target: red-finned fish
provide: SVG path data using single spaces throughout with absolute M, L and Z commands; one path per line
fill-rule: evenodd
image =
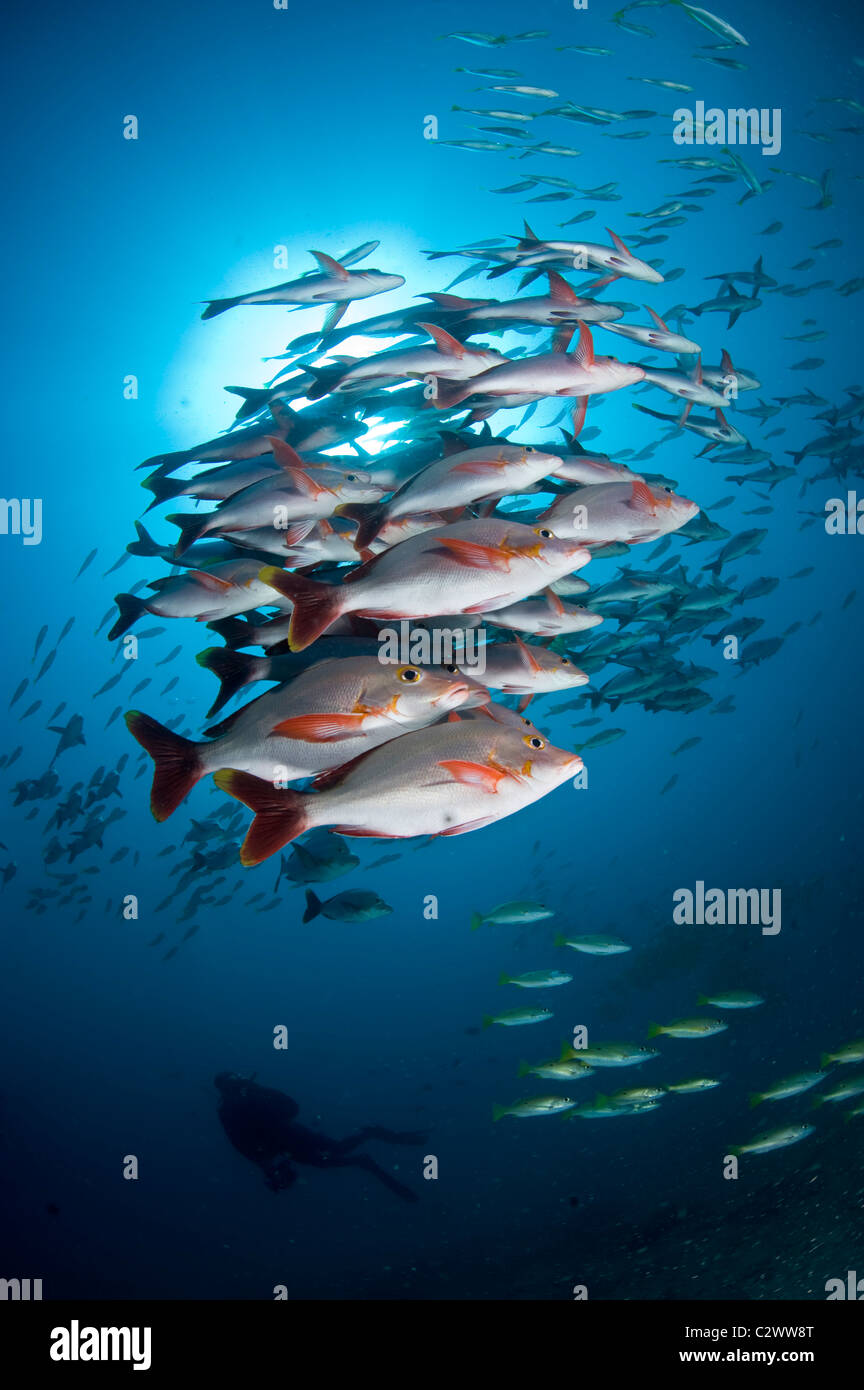
M 540 646 L 527 644 L 517 636 L 513 641 L 502 642 L 485 647 L 483 671 L 473 665 L 460 666 L 461 671 L 489 688 L 512 694 L 527 696 L 579 687 L 587 683 L 590 678 L 568 658 Z
M 647 310 L 653 321 L 653 325 L 633 325 L 617 323 L 600 325 L 609 331 L 653 349 L 676 354 L 697 354 L 701 352 L 700 345 L 681 334 L 673 332 L 659 315 L 647 305 Z
M 441 327 L 418 321 L 417 328 L 427 333 L 433 340 L 434 346 L 405 347 L 379 353 L 364 359 L 341 358 L 338 365 L 321 367 L 309 366 L 307 370 L 315 377 L 315 384 L 306 393 L 311 401 L 328 394 L 345 394 L 371 383 L 404 379 L 422 379 L 431 376 L 453 381 L 465 380 L 508 359 L 495 350 L 467 346 Z
M 545 638 L 588 630 L 604 621 L 604 617 L 582 606 L 565 605 L 556 593 L 550 589 L 544 598 L 526 600 L 497 611 L 489 619 L 499 626 Z
M 590 330 L 580 323 L 577 343 L 572 351 L 558 350 L 511 361 L 482 373 L 465 383 L 442 383 L 432 403 L 439 409 L 449 409 L 473 396 L 489 399 L 517 396 L 527 401 L 549 397 L 566 397 L 584 399 L 592 395 L 610 392 L 644 380 L 646 371 L 640 366 L 604 356 L 595 356 Z
M 624 311 L 616 305 L 603 303 L 579 297 L 563 277 L 553 271 L 547 271 L 549 295 L 523 297 L 505 301 L 468 299 L 446 293 L 435 293 L 424 296 L 434 302 L 438 308 L 451 312 L 460 323 L 503 325 L 535 324 L 539 326 L 575 326 L 579 323 L 604 323 L 621 318 Z
M 220 770 L 215 779 L 218 786 L 250 807 L 256 813 L 241 850 L 241 863 L 255 865 L 313 826 L 331 826 L 346 835 L 391 838 L 462 834 L 492 823 L 526 807 L 575 776 L 583 764 L 580 756 L 553 746 L 539 733 L 525 732 L 492 719 L 455 720 L 404 736 L 318 779 L 312 792 L 275 791 L 273 785 L 236 770 Z
M 167 818 L 202 777 L 227 766 L 275 782 L 289 782 L 334 768 L 388 740 L 424 726 L 462 706 L 489 702 L 488 692 L 457 673 L 453 675 L 416 666 L 382 663 L 375 654 L 318 662 L 290 682 L 270 690 L 207 731 L 212 741 L 197 743 L 181 737 L 138 710 L 126 714 L 127 728 L 155 760 L 150 807 L 157 822 Z
M 178 557 L 195 541 L 212 534 L 230 534 L 269 525 L 283 533 L 287 545 L 305 537 L 312 529 L 316 519 L 332 516 L 338 506 L 346 503 L 378 501 L 386 490 L 372 480 L 367 472 L 320 468 L 308 473 L 296 452 L 283 441 L 273 436 L 270 442 L 280 470 L 228 498 L 212 512 L 204 515 L 183 514 L 167 518 L 180 527 L 181 535 L 176 549 Z
M 290 605 L 274 596 L 272 588 L 259 580 L 260 560 L 229 560 L 208 570 L 192 570 L 157 581 L 149 586 L 155 591 L 145 598 L 129 593 L 115 595 L 119 615 L 108 634 L 109 641 L 119 637 L 145 613 L 167 618 L 194 618 L 200 621 L 219 620 L 250 610 L 262 604 L 285 608 Z
M 339 507 L 339 514 L 359 522 L 354 544 L 359 552 L 365 551 L 389 521 L 437 510 L 460 509 L 480 499 L 501 497 L 510 493 L 520 493 L 552 472 L 560 461 L 555 455 L 519 446 L 496 443 L 448 455 L 432 463 L 408 480 L 385 502 L 343 506 Z
M 650 283 L 662 283 L 664 278 L 660 272 L 631 253 L 621 239 L 607 227 L 606 231 L 614 244 L 610 247 L 587 241 L 542 240 L 536 237 L 525 222 L 525 236 L 518 242 L 519 268 L 541 265 L 550 259 L 566 258 L 583 270 L 586 265 L 606 271 L 605 275 L 590 287 L 600 288 L 622 277 Z
M 205 301 L 207 306 L 201 315 L 202 319 L 209 319 L 239 305 L 259 305 L 288 304 L 296 306 L 332 305 L 325 319 L 323 332 L 328 332 L 338 324 L 350 301 L 376 295 L 402 286 L 405 282 L 404 277 L 372 269 L 353 271 L 326 253 L 311 251 L 320 268 L 319 273 L 307 274 L 295 280 L 243 295 Z
M 590 553 L 570 540 L 559 540 L 546 525 L 529 526 L 503 519 L 488 518 L 461 522 L 406 539 L 347 574 L 341 585 L 328 584 L 271 567 L 263 568 L 259 577 L 295 604 L 287 636 L 292 650 L 299 651 L 310 645 L 340 617 L 348 613 L 387 619 L 436 617 L 444 614 L 491 612 L 522 599 L 586 564 Z
M 646 542 L 678 529 L 698 513 L 699 509 L 695 503 L 662 487 L 652 487 L 643 481 L 602 484 L 563 494 L 537 519 L 552 528 L 555 534 L 580 540 L 585 546 L 597 546 L 613 542 L 634 544 Z

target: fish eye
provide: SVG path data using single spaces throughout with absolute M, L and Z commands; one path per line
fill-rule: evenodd
M 444 668 L 445 672 L 452 675 L 459 673 L 459 667 L 455 665 L 449 665 Z
M 346 474 L 346 481 L 353 482 L 358 481 L 357 474 Z
M 548 539 L 554 538 L 554 534 L 549 528 L 541 528 L 535 527 L 534 529 L 536 534 L 538 534 L 541 538 Z
M 536 735 L 526 735 L 523 739 L 527 746 L 537 750 L 545 749 L 546 743 L 542 738 Z
M 672 488 L 667 486 L 664 490 L 669 494 L 673 493 L 672 492 Z
M 569 659 L 564 656 L 561 660 L 560 664 L 566 666 L 571 664 Z
M 416 683 L 422 679 L 422 672 L 413 666 L 400 667 L 397 673 L 398 679 L 404 683 L 408 684 L 412 684 Z

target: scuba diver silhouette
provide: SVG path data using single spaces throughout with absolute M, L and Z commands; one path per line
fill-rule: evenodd
M 367 1155 L 353 1152 L 362 1144 L 373 1139 L 388 1143 L 415 1145 L 427 1142 L 424 1132 L 394 1132 L 378 1126 L 368 1126 L 341 1140 L 332 1139 L 295 1122 L 299 1107 L 295 1101 L 280 1091 L 258 1085 L 252 1079 L 223 1071 L 213 1081 L 220 1093 L 218 1114 L 226 1135 L 235 1149 L 262 1169 L 268 1187 L 275 1192 L 289 1188 L 296 1182 L 297 1174 L 294 1164 L 304 1164 L 318 1168 L 355 1167 L 371 1173 L 396 1195 L 408 1202 L 419 1201 L 417 1194 L 400 1182 Z

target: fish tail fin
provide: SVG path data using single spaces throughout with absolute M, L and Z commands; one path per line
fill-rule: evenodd
M 229 647 L 240 647 L 251 644 L 250 634 L 251 626 L 246 620 L 236 617 L 214 620 L 207 624 L 208 628 L 220 635 Z
M 277 791 L 272 784 L 240 771 L 232 769 L 223 769 L 215 774 L 214 781 L 219 788 L 242 802 L 255 812 L 255 817 L 248 831 L 240 851 L 241 864 L 248 867 L 258 864 L 308 829 L 307 797 L 293 790 Z
M 140 521 L 135 521 L 137 540 L 127 545 L 127 551 L 134 555 L 152 558 L 160 558 L 164 556 L 167 548 L 155 541 Z
M 753 1108 L 760 1104 L 764 1099 L 763 1093 L 751 1093 L 748 1099 L 749 1106 Z
M 697 995 L 697 1006 L 705 1005 L 709 1003 L 709 1000 L 702 994 Z
M 502 1106 L 498 1104 L 493 1104 L 493 1122 L 496 1122 L 508 1113 L 507 1107 Z
M 506 972 L 502 972 L 499 976 L 498 981 L 498 985 L 501 986 L 508 984 L 510 982 L 510 978 Z
M 435 377 L 435 393 L 429 403 L 440 411 L 452 408 L 460 404 L 472 391 L 471 382 L 446 381 Z
M 196 662 L 205 669 L 211 671 L 220 682 L 220 690 L 206 717 L 210 720 L 245 685 L 255 680 L 260 659 L 250 654 L 237 652 L 228 647 L 210 647 L 196 655 Z
M 322 905 L 321 901 L 311 888 L 307 888 L 306 893 L 306 907 L 302 919 L 303 923 L 307 923 L 319 916 L 321 912 Z
M 151 810 L 155 820 L 161 822 L 168 818 L 204 774 L 199 745 L 171 731 L 146 714 L 133 710 L 126 714 L 125 721 L 130 733 L 154 760 L 154 773 L 151 794 Z
M 247 388 L 236 386 L 225 386 L 225 391 L 242 397 L 242 402 L 235 417 L 239 420 L 248 418 L 256 414 L 268 404 L 271 394 L 271 387 L 257 388 Z
M 531 1065 L 526 1061 L 520 1061 L 517 1070 L 517 1077 L 521 1078 L 531 1073 Z
M 482 924 L 482 918 L 480 913 L 475 911 L 471 913 L 470 924 L 470 929 L 474 931 L 478 930 Z
M 161 503 L 181 494 L 189 484 L 187 480 L 165 476 L 157 471 L 149 475 L 142 481 L 141 486 L 153 493 L 153 498 L 146 509 L 147 513 Z
M 119 611 L 119 616 L 108 633 L 108 640 L 112 640 L 123 635 L 147 609 L 145 602 L 137 596 L 123 592 L 114 597 Z
M 654 1023 L 650 1023 L 647 1036 L 649 1039 L 660 1035 L 663 1031 L 662 1027 Z
M 328 394 L 337 386 L 345 373 L 344 365 L 331 365 L 318 367 L 307 364 L 305 369 L 314 379 L 314 383 L 306 392 L 307 398 L 312 402 Z
M 155 474 L 163 476 L 175 470 L 190 460 L 188 451 L 175 451 L 149 457 L 137 466 L 136 472 L 146 468 L 153 469 Z
M 820 1068 L 824 1068 L 832 1063 L 834 1059 L 831 1054 L 822 1053 L 820 1057 Z
M 732 1155 L 736 1157 L 740 1155 L 742 1151 L 741 1146 L 729 1146 L 728 1152 Z
M 567 944 L 565 936 L 561 933 L 557 933 L 553 941 L 553 945 L 557 947 L 562 947 Z
M 178 513 L 166 517 L 167 521 L 179 528 L 180 534 L 175 549 L 175 558 L 182 556 L 189 547 L 206 533 L 213 514 L 209 513 L 199 514 Z
M 722 562 L 718 561 L 714 561 L 701 567 L 703 572 L 708 571 L 716 575 L 720 574 L 722 567 Z
M 278 592 L 292 600 L 294 606 L 289 625 L 288 641 L 291 651 L 300 651 L 309 646 L 329 628 L 342 613 L 345 596 L 343 587 L 318 581 L 268 565 L 262 569 L 259 577 Z
M 226 311 L 241 302 L 241 297 L 217 299 L 202 302 L 206 304 L 206 307 L 200 316 L 202 320 L 206 320 L 216 316 Z
M 336 510 L 336 514 L 346 519 L 357 523 L 357 530 L 353 543 L 358 553 L 367 550 L 380 531 L 386 517 L 386 507 L 379 503 L 354 503 L 340 505 Z
M 491 1026 L 494 1022 L 493 1016 L 488 1015 L 484 1015 L 482 1019 L 482 1028 L 485 1029 Z

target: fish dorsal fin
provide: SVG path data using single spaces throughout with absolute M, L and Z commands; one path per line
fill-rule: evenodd
M 725 348 L 721 354 L 721 367 L 724 373 L 733 373 L 735 369 L 730 354 Z
M 350 273 L 345 267 L 328 254 L 313 250 L 309 252 L 317 261 L 322 271 L 328 275 L 344 280 L 350 278 Z
M 728 429 L 729 427 L 728 422 L 725 417 L 722 410 L 719 408 L 715 408 L 715 416 L 717 423 Z
M 559 616 L 565 612 L 565 607 L 559 595 L 550 587 L 544 591 L 547 599 L 548 606 L 552 612 Z
M 282 469 L 305 471 L 304 462 L 290 444 L 276 436 L 268 436 L 267 441 L 270 445 L 276 462 Z
M 657 327 L 664 332 L 669 332 L 668 326 L 665 322 L 653 309 L 646 305 L 649 314 Z
M 579 366 L 590 367 L 594 361 L 594 354 L 593 341 L 590 330 L 586 324 L 580 321 L 577 343 L 570 353 Z
M 622 240 L 607 226 L 606 230 L 616 249 L 622 254 L 632 258 L 632 255 Z
M 556 329 L 553 335 L 551 347 L 553 352 L 558 353 L 566 353 L 571 343 L 575 331 L 573 326 L 566 325 Z
M 463 358 L 467 351 L 466 347 L 452 335 L 444 329 L 432 324 L 418 322 L 417 326 L 430 336 L 441 353 L 458 358 Z
M 271 437 L 269 441 L 273 450 L 274 457 L 286 476 L 297 489 L 311 497 L 318 497 L 321 492 L 326 490 L 308 474 L 299 456 L 291 446 L 275 437 Z
M 703 380 L 701 355 L 697 360 L 690 374 L 691 378 L 697 385 L 701 385 Z
M 514 639 L 516 647 L 524 665 L 531 673 L 537 673 L 542 669 L 540 664 L 534 655 L 529 645 L 516 635 Z
M 494 301 L 479 299 L 470 299 L 443 292 L 434 292 L 417 297 L 431 300 L 440 307 L 458 310 L 468 310 L 488 304 Z
M 573 289 L 563 277 L 554 271 L 547 271 L 548 276 L 550 297 L 557 302 L 572 304 L 579 304 L 579 298 Z
M 315 791 L 326 790 L 340 785 L 347 775 L 371 754 L 376 749 L 368 749 L 353 758 L 337 767 L 331 768 L 320 774 L 313 780 L 312 786 Z
M 539 241 L 539 239 L 525 219 L 523 223 L 525 238 L 534 241 Z

